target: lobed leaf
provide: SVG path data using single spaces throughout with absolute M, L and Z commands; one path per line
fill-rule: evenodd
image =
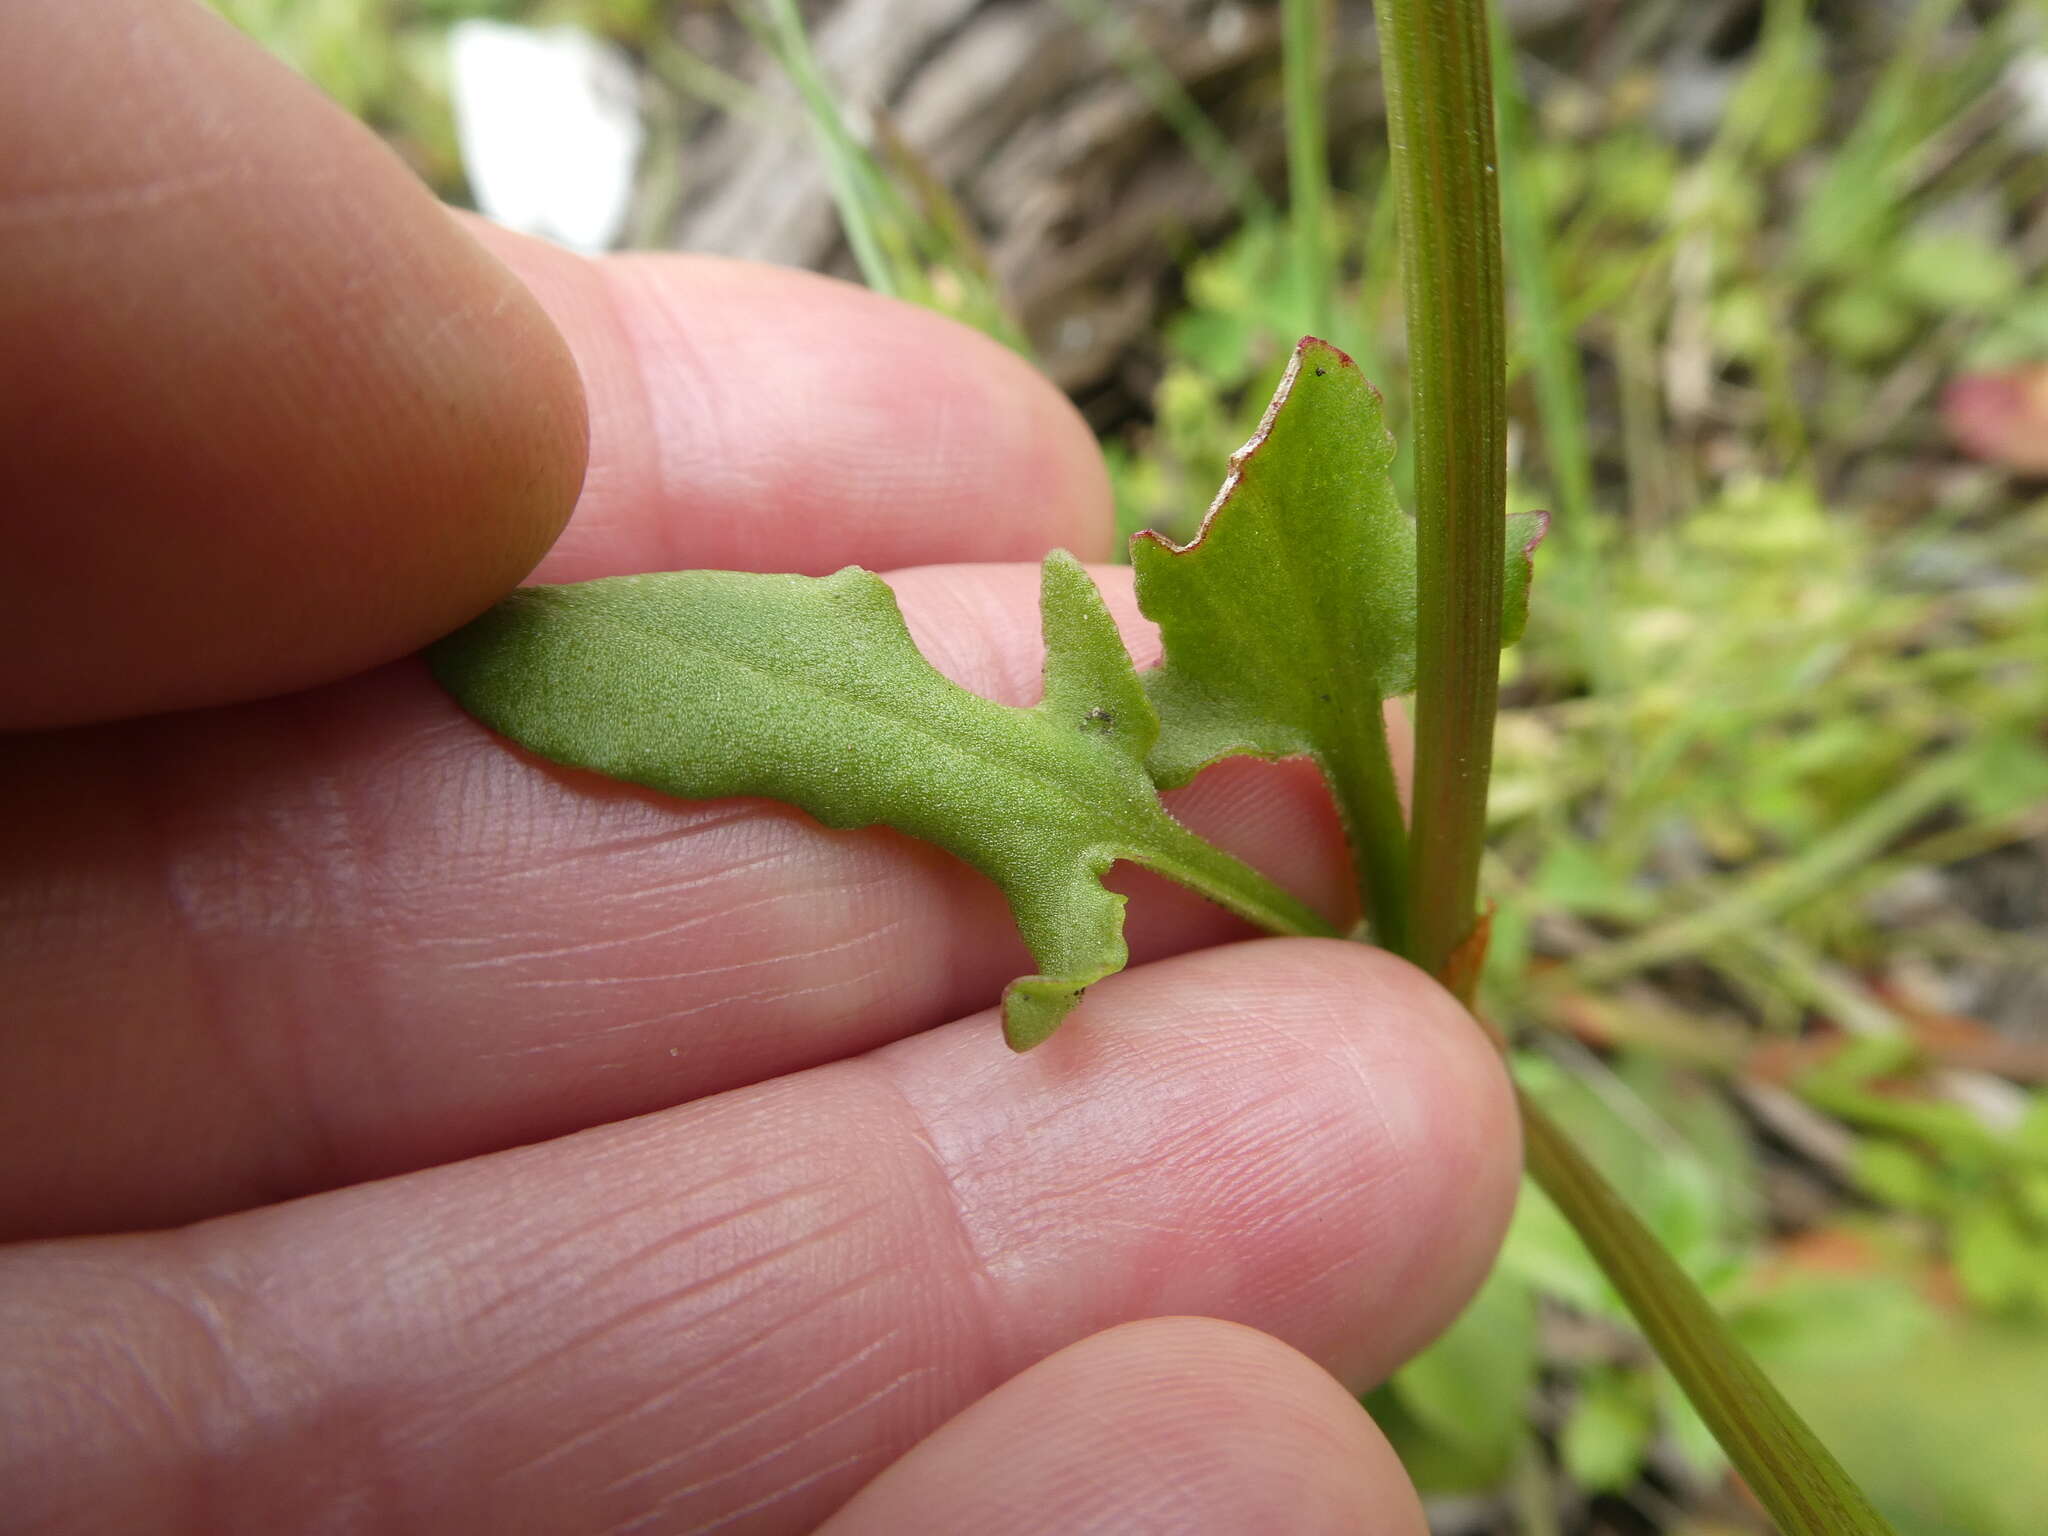
M 521 590 L 429 651 L 432 672 L 471 714 L 544 757 L 685 797 L 767 796 L 799 806 L 830 828 L 888 825 L 941 846 L 991 877 L 1002 888 L 1039 972 L 1012 982 L 1004 994 L 1005 1038 L 1022 1050 L 1047 1037 L 1091 983 L 1123 967 L 1122 897 L 1104 889 L 1099 877 L 1119 858 L 1143 863 L 1255 915 L 1215 886 L 1235 886 L 1274 898 L 1297 927 L 1321 921 L 1171 820 L 1143 764 L 1157 737 L 1158 720 L 1092 580 L 1070 554 L 1054 551 L 1041 573 L 1046 695 L 1035 708 L 1008 708 L 965 691 L 938 674 L 916 648 L 888 585 L 855 566 L 825 578 L 693 570 Z
M 1161 627 L 1166 661 L 1147 681 L 1164 726 L 1150 763 L 1159 783 L 1172 788 L 1221 757 L 1243 753 L 1270 757 L 1342 753 L 1379 737 L 1381 702 L 1415 687 L 1416 560 L 1414 523 L 1398 505 L 1390 472 L 1395 450 L 1379 394 L 1341 349 L 1304 337 L 1255 435 L 1230 461 L 1229 475 L 1193 541 L 1179 547 L 1154 532 L 1138 535 L 1132 549 L 1140 608 Z M 1533 512 L 1508 518 L 1502 644 L 1518 640 L 1526 621 L 1531 558 L 1547 527 L 1547 513 Z
M 1146 681 L 1163 726 L 1148 765 L 1161 787 L 1175 787 L 1226 755 L 1313 756 L 1334 795 L 1378 943 L 1407 954 L 1408 836 L 1388 748 L 1382 704 L 1416 685 L 1417 562 L 1414 524 L 1398 505 L 1390 472 L 1394 451 L 1379 395 L 1344 352 L 1312 337 L 1302 339 L 1256 434 L 1231 460 L 1229 474 L 1195 538 L 1186 547 L 1143 533 L 1132 544 L 1139 604 L 1161 628 L 1165 661 Z M 1505 548 L 1503 644 L 1514 641 L 1526 621 L 1531 553 L 1547 525 L 1546 513 L 1510 519 Z

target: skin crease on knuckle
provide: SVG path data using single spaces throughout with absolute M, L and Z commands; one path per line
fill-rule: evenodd
M 164 1234 L 67 1244 L 56 1264 L 19 1249 L 0 1266 L 4 1480 L 51 1530 L 82 1530 L 81 1505 L 117 1466 L 142 1507 L 191 1514 L 132 1530 L 806 1530 L 948 1417 L 1037 1359 L 1126 1318 L 1186 1312 L 1233 1318 L 1286 1340 L 1349 1384 L 1372 1380 L 1444 1323 L 1482 1272 L 1513 1192 L 1513 1165 L 1487 1124 L 1513 1112 L 1487 1045 L 1400 963 L 1328 941 L 1274 941 L 1169 960 L 1102 985 L 1059 1042 L 1014 1059 L 985 1015 L 850 1061 L 581 1135 Z M 137 1460 L 138 1425 L 157 1450 Z

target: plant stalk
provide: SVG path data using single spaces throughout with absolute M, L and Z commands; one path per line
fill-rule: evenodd
M 1521 1098 L 1529 1171 L 1572 1224 L 1757 1498 L 1788 1536 L 1888 1536 L 1890 1527 L 1727 1329 L 1695 1286 L 1566 1136 L 1531 1099 Z
M 1890 1527 L 1729 1331 L 1695 1285 L 1568 1137 L 1531 1098 L 1518 1092 L 1528 1170 L 1579 1236 L 1741 1475 L 1787 1536 L 1895 1536 Z M 1188 833 L 1187 857 L 1144 861 L 1275 934 L 1330 936 L 1332 929 L 1320 916 L 1214 847 Z
M 1487 15 L 1484 0 L 1375 0 L 1400 230 L 1412 396 L 1410 420 L 1416 475 L 1418 592 L 1415 792 L 1412 815 L 1409 958 L 1439 976 L 1474 926 L 1497 696 L 1506 482 L 1504 304 Z
M 1200 894 L 1266 932 L 1287 936 L 1338 937 L 1336 927 L 1285 889 L 1206 840 L 1174 823 L 1170 841 L 1149 841 L 1121 855 Z
M 1416 763 L 1410 862 L 1408 958 L 1443 977 L 1474 928 L 1498 681 L 1505 500 L 1505 320 L 1486 0 L 1375 0 L 1401 240 L 1412 393 L 1411 429 L 1416 469 L 1418 592 Z M 1529 1168 L 1572 1224 L 1737 1467 L 1788 1536 L 1881 1536 L 1889 1528 L 1726 1329 L 1689 1279 L 1550 1119 L 1526 1097 L 1522 1103 Z M 1459 968 L 1468 991 L 1478 969 L 1465 955 Z
M 1393 766 L 1384 713 L 1376 705 L 1368 704 L 1345 722 L 1349 728 L 1319 753 L 1319 765 L 1333 794 L 1351 851 L 1362 913 L 1370 919 L 1373 944 L 1403 956 L 1411 950 L 1406 897 L 1410 882 L 1408 830 Z

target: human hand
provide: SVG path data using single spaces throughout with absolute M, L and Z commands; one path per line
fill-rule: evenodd
M 0 743 L 0 1033 L 8 1064 L 0 1122 L 0 1531 L 93 1531 L 1420 1531 L 1413 1492 L 1349 1392 L 1387 1372 L 1453 1315 L 1490 1257 L 1514 1189 L 1514 1112 L 1493 1054 L 1456 1006 L 1399 961 L 1354 945 L 1257 940 L 1189 894 L 1130 877 L 1133 970 L 1102 984 L 1048 1046 L 1011 1057 L 989 1008 L 1024 959 L 1001 902 L 981 877 L 893 833 L 831 834 L 769 803 L 682 804 L 537 762 L 464 718 L 405 653 L 470 616 L 528 571 L 555 581 L 674 566 L 891 569 L 914 634 L 956 681 L 1016 703 L 1036 690 L 1035 571 L 1026 562 L 1054 543 L 1101 558 L 1111 526 L 1100 459 L 1067 405 L 1005 352 L 934 317 L 807 275 L 674 256 L 591 263 L 477 227 L 494 262 L 355 125 L 184 0 L 0 8 L 0 433 L 6 436 L 13 560 L 0 681 Z M 1345 886 L 1329 807 L 1300 765 L 1226 764 L 1174 799 L 1183 817 L 1332 909 Z M 1120 570 L 1098 573 L 1142 665 L 1157 653 Z

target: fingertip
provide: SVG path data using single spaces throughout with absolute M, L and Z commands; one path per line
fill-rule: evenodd
M 1014 1307 L 1021 1347 L 1094 1331 L 1137 1312 L 1189 1311 L 1228 1316 L 1273 1332 L 1360 1390 L 1382 1379 L 1448 1325 L 1479 1285 L 1504 1232 L 1518 1182 L 1519 1124 L 1501 1064 L 1468 1013 L 1417 969 L 1381 951 L 1336 940 L 1266 939 L 1210 948 L 1142 966 L 1097 984 L 1055 1037 L 1021 1059 L 1009 1056 L 984 1020 L 894 1045 L 865 1058 L 891 1072 L 948 1144 L 956 1137 L 973 1150 L 976 1230 L 1007 1198 L 1032 1211 L 1059 1204 L 1066 1220 L 1099 1235 L 1054 1274 L 1021 1274 Z
M 987 1536 L 1044 1531 L 1236 1536 L 1242 1532 L 1279 1531 L 1354 1536 L 1417 1536 L 1427 1528 L 1418 1501 L 1390 1446 L 1355 1400 L 1316 1364 L 1266 1334 L 1207 1318 L 1171 1317 L 1125 1324 L 1084 1339 L 1033 1366 L 943 1426 L 872 1482 L 822 1529 L 831 1536 L 864 1536 L 908 1529 L 972 1530 Z
M 1339 1057 L 1350 1069 L 1377 1148 L 1376 1225 L 1389 1236 L 1377 1248 L 1383 1267 L 1374 1291 L 1399 1302 L 1380 1311 L 1372 1336 L 1351 1340 L 1357 1350 L 1338 1372 L 1357 1387 L 1370 1386 L 1449 1327 L 1478 1289 L 1496 1258 L 1520 1185 L 1522 1144 L 1516 1099 L 1499 1050 L 1462 1004 L 1419 968 L 1381 948 L 1331 939 L 1275 939 L 1248 945 L 1265 975 L 1287 979 L 1267 984 L 1296 1015 L 1329 1022 Z

